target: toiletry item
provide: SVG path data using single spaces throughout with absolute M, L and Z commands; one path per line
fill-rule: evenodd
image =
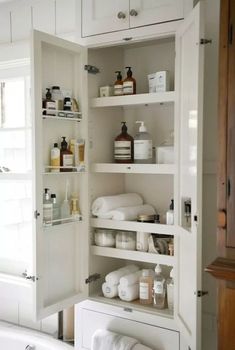
M 48 115 L 55 115 L 56 113 L 52 111 L 54 111 L 56 110 L 56 106 L 55 101 L 52 100 L 52 95 L 49 88 L 47 88 L 46 97 L 43 101 L 43 108 L 47 109 L 47 111 L 44 111 L 43 114 Z
M 140 123 L 139 131 L 134 138 L 134 162 L 137 163 L 151 163 L 152 161 L 152 140 L 150 135 L 147 131 L 147 129 L 143 121 L 136 121 L 136 123 Z
M 55 109 L 58 110 L 63 110 L 63 99 L 64 101 L 63 95 L 61 91 L 59 86 L 52 86 L 52 90 L 51 88 L 52 94 L 52 100 L 55 101 Z
M 102 229 L 96 229 L 95 234 L 95 243 L 97 246 L 110 247 L 114 247 L 115 245 L 115 232 L 114 230 Z
M 168 252 L 170 256 L 174 256 L 174 242 L 172 238 L 168 244 Z
M 72 112 L 79 112 L 79 106 L 78 101 L 74 98 L 72 98 Z
M 165 145 L 163 146 L 157 147 L 156 158 L 156 163 L 161 164 L 173 164 L 174 162 L 174 146 L 169 146 Z
M 111 272 L 105 276 L 105 281 L 112 285 L 117 284 L 119 283 L 120 279 L 120 278 L 124 276 L 135 272 L 139 270 L 139 268 L 137 265 L 131 264 L 117 270 Z
M 123 95 L 123 83 L 122 78 L 121 71 L 117 71 L 114 73 L 117 73 L 117 78 L 114 84 L 114 95 L 117 96 Z
M 43 222 L 44 226 L 50 226 L 52 225 L 53 213 L 53 205 L 51 199 L 50 200 L 49 189 L 47 188 L 44 189 L 43 205 Z
M 108 85 L 109 86 L 103 86 L 99 88 L 100 92 L 100 97 L 104 97 L 113 96 L 113 87 Z
M 155 223 L 157 219 L 158 215 L 156 214 L 142 214 L 144 213 L 140 214 L 137 217 L 137 221 L 140 222 L 151 223 Z
M 66 139 L 66 137 L 62 137 L 61 147 L 60 156 L 60 165 L 67 168 L 60 169 L 61 172 L 67 172 L 72 171 L 72 168 L 69 168 L 73 166 L 73 155 L 71 151 L 69 150 L 68 149 L 68 145 L 65 139 Z
M 112 284 L 114 285 L 107 283 L 109 282 L 104 282 L 102 285 L 102 290 L 104 297 L 109 298 L 113 298 L 118 296 L 118 284 Z
M 169 72 L 167 71 L 158 71 L 156 74 L 156 92 L 165 92 L 170 90 Z
M 174 306 L 174 280 L 173 275 L 174 277 L 173 271 L 173 267 L 172 270 L 170 272 L 170 276 L 167 280 L 166 282 L 167 288 L 167 302 L 168 308 L 169 310 L 173 310 Z
M 151 233 L 137 231 L 136 234 L 136 250 L 140 251 L 147 252 L 149 247 L 149 238 L 151 234 Z
M 162 274 L 162 270 L 159 264 L 158 264 L 155 269 L 154 285 L 153 290 L 153 304 L 155 308 L 161 309 L 165 308 L 165 301 L 166 293 L 165 280 L 164 276 Z
M 75 151 L 74 158 L 75 156 L 74 162 L 75 166 L 77 169 L 77 171 L 85 171 L 85 140 L 83 139 L 79 139 L 75 141 L 75 146 L 74 153 Z
M 52 208 L 52 217 L 53 221 L 55 220 L 59 220 L 55 222 L 53 222 L 53 225 L 59 224 L 60 223 L 59 218 L 60 220 L 60 208 L 57 202 L 56 195 L 57 194 L 51 194 Z
M 121 231 L 116 234 L 116 247 L 117 249 L 134 250 L 136 249 L 136 234 L 135 232 L 127 231 Z
M 71 111 L 72 109 L 72 101 L 70 97 L 65 97 L 63 101 L 63 110 L 67 111 Z
M 152 304 L 153 279 L 153 275 L 151 270 L 147 269 L 143 269 L 142 271 L 142 275 L 139 280 L 139 295 L 140 303 L 143 304 Z
M 60 211 L 61 217 L 63 219 L 71 218 L 69 217 L 71 216 L 70 209 L 70 203 L 68 199 L 69 184 L 68 180 L 66 180 L 65 193 L 65 198 L 61 205 Z M 63 220 L 62 219 L 62 223 L 67 222 L 67 220 Z
M 50 157 L 50 166 L 54 167 L 50 169 L 50 173 L 51 172 L 55 173 L 60 172 L 60 150 L 57 143 L 54 143 L 54 145 L 52 149 L 51 148 Z
M 125 95 L 129 95 L 136 94 L 136 81 L 132 76 L 132 74 L 131 67 L 124 67 L 129 70 L 127 70 L 127 77 L 124 79 L 123 84 L 123 94 Z
M 75 220 L 79 220 L 81 219 L 81 215 L 78 202 L 78 198 L 74 196 L 71 199 L 71 215 Z
M 134 141 L 132 136 L 127 133 L 127 129 L 126 122 L 122 122 L 122 129 L 121 134 L 120 134 L 115 138 L 114 145 L 114 159 L 116 163 L 133 163 L 134 149 Z
M 166 224 L 169 225 L 173 225 L 174 223 L 174 199 L 171 199 L 171 203 L 169 207 L 169 209 L 166 213 Z

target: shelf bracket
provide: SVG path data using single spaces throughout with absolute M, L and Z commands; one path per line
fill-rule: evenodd
M 96 74 L 100 72 L 99 68 L 96 67 L 91 65 L 85 65 L 84 68 L 88 73 L 92 74 Z

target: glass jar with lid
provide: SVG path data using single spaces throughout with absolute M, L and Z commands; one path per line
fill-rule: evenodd
M 131 250 L 135 250 L 136 248 L 136 232 L 128 231 L 119 231 L 116 235 L 116 248 L 121 249 Z
M 97 246 L 108 247 L 114 247 L 115 245 L 115 232 L 114 230 L 102 229 L 96 229 L 95 234 L 95 243 Z

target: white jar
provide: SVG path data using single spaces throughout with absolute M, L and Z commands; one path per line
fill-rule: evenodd
M 131 250 L 135 250 L 136 248 L 136 232 L 126 231 L 121 231 L 116 234 L 116 248 L 120 249 Z
M 95 232 L 95 243 L 97 246 L 108 247 L 114 247 L 115 245 L 115 231 L 113 230 L 101 229 L 97 229 Z

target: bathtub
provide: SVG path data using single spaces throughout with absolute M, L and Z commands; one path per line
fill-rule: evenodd
M 35 331 L 9 324 L 4 322 L 0 322 L 0 349 L 3 350 L 74 350 L 73 346 L 71 346 L 55 339 L 48 335 Z

